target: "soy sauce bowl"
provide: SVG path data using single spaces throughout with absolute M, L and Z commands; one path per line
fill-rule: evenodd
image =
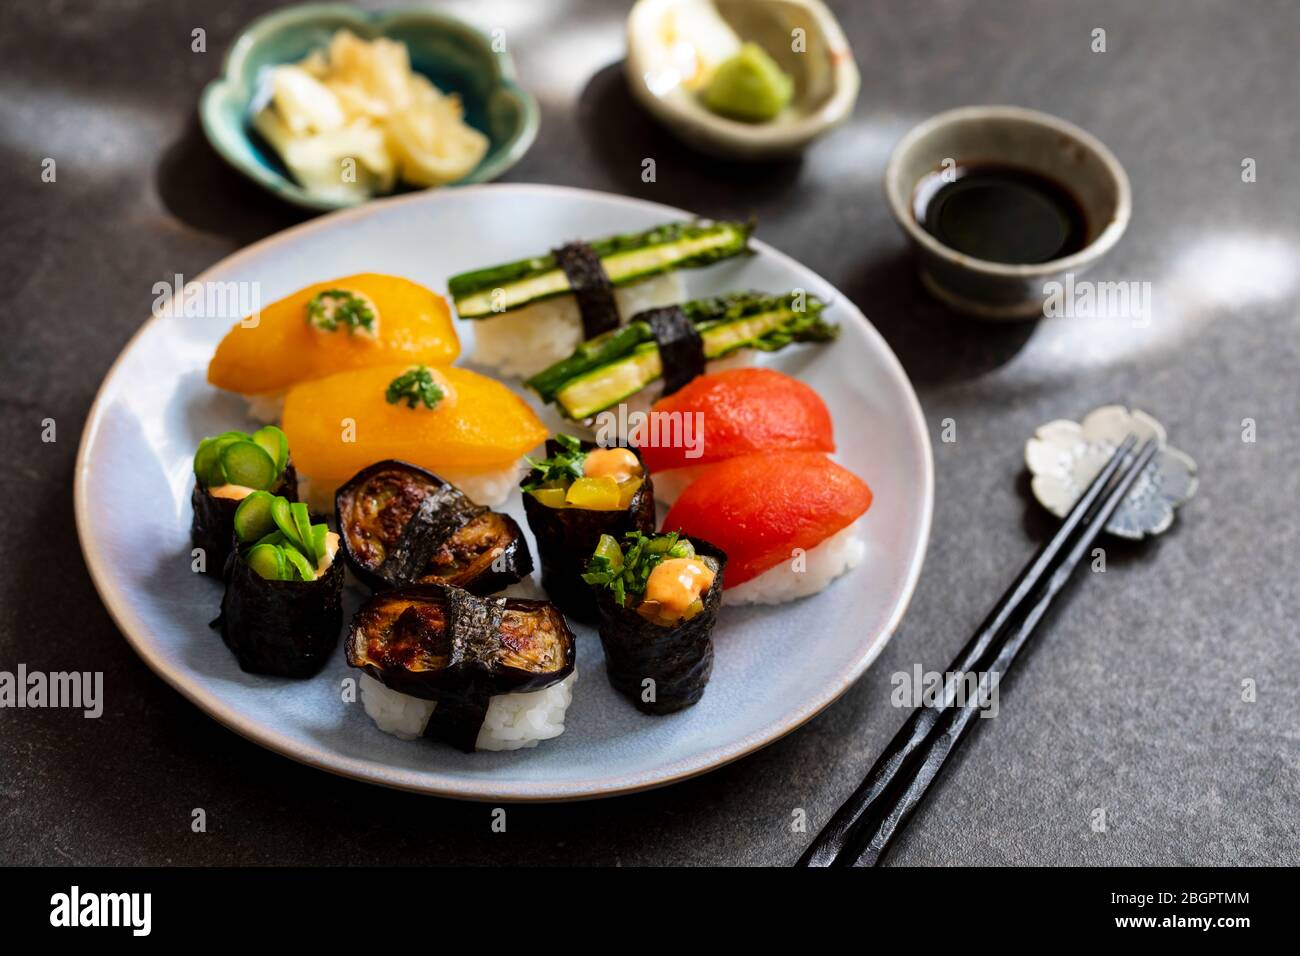
M 921 280 L 930 292 L 957 311 L 984 319 L 1009 320 L 1041 317 L 1048 283 L 1065 281 L 1066 274 L 1078 277 L 1098 263 L 1123 235 L 1131 215 L 1131 193 L 1128 177 L 1117 159 L 1105 145 L 1081 128 L 1049 114 L 1012 106 L 979 106 L 954 109 L 929 118 L 908 132 L 895 148 L 885 169 L 884 188 L 893 215 L 917 252 Z M 917 188 L 938 171 L 953 166 L 983 165 L 1015 168 L 1059 184 L 1074 198 L 1084 218 L 1084 236 L 1079 251 L 1043 262 L 1013 264 L 978 258 L 945 245 L 918 222 L 915 206 Z

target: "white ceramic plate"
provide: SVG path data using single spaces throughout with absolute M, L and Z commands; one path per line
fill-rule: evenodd
M 352 674 L 341 653 L 314 679 L 296 681 L 245 674 L 208 624 L 219 609 L 220 583 L 190 570 L 189 526 L 192 452 L 201 437 L 248 425 L 240 398 L 217 392 L 205 382 L 206 365 L 230 319 L 155 317 L 146 322 L 111 368 L 87 420 L 76 468 L 75 506 L 82 549 L 99 593 L 128 641 L 151 668 L 207 713 L 244 737 L 312 766 L 374 783 L 453 797 L 507 801 L 581 799 L 630 792 L 684 779 L 753 752 L 806 722 L 846 690 L 880 652 L 901 619 L 921 568 L 931 520 L 933 477 L 929 441 L 917 399 L 894 354 L 854 305 L 814 273 L 758 240 L 754 256 L 683 273 L 692 296 L 749 287 L 781 292 L 798 286 L 834 302 L 828 313 L 844 328 L 837 344 L 771 356 L 771 363 L 809 382 L 825 398 L 834 416 L 839 460 L 870 483 L 876 500 L 861 525 L 869 546 L 865 562 L 817 596 L 779 607 L 724 608 L 715 632 L 715 669 L 701 703 L 669 718 L 643 715 L 611 690 L 604 675 L 599 640 L 591 629 L 577 627 L 579 680 L 564 735 L 528 750 L 467 755 L 436 743 L 400 741 L 375 729 L 360 705 L 342 702 L 341 682 Z M 257 282 L 263 305 L 323 278 L 373 270 L 402 275 L 441 291 L 457 272 L 535 254 L 570 239 L 633 231 L 689 215 L 667 207 L 594 192 L 546 186 L 494 185 L 392 198 L 317 219 L 251 246 L 197 277 L 199 282 Z M 507 508 L 526 527 L 517 492 Z M 348 611 L 359 603 L 362 592 L 353 585 Z M 458 323 L 468 353 L 470 323 Z

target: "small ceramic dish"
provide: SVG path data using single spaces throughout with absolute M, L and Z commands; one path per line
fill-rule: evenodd
M 507 53 L 494 51 L 489 38 L 457 19 L 428 10 L 416 9 L 377 14 L 333 4 L 309 4 L 282 9 L 254 21 L 240 34 L 225 59 L 222 75 L 204 89 L 199 110 L 204 133 L 217 152 L 236 169 L 284 200 L 311 209 L 328 210 L 354 204 L 351 200 L 316 195 L 293 180 L 272 148 L 250 129 L 251 108 L 262 73 L 272 66 L 299 61 L 315 49 L 324 48 L 335 31 L 346 28 L 365 40 L 382 36 L 405 43 L 409 51 L 412 69 L 427 76 L 440 90 L 460 95 L 467 123 L 489 136 L 489 152 L 472 172 L 453 185 L 487 182 L 504 173 L 524 155 L 536 136 L 540 113 L 533 96 L 516 83 L 513 61 Z
M 1045 113 L 1011 106 L 975 106 L 940 113 L 913 128 L 896 146 L 886 167 L 884 187 L 892 213 L 918 253 L 921 278 L 931 293 L 960 311 L 986 319 L 1017 319 L 1041 316 L 1048 282 L 1064 282 L 1067 274 L 1079 276 L 1102 259 L 1125 232 L 1131 213 L 1130 182 L 1118 160 L 1099 140 L 1077 126 Z M 918 184 L 926 177 L 945 167 L 945 161 L 966 164 L 999 164 L 1023 169 L 1062 184 L 1078 202 L 1086 224 L 1085 244 L 1077 253 L 1045 262 L 1021 265 L 993 262 L 961 253 L 941 243 L 918 223 L 913 205 Z
M 724 158 L 759 162 L 798 154 L 817 138 L 845 120 L 852 111 L 860 85 L 859 73 L 839 23 L 821 0 L 638 0 L 628 17 L 626 71 L 634 98 L 678 137 L 698 150 Z M 707 109 L 700 98 L 700 78 L 733 52 L 738 40 L 759 44 L 794 81 L 793 101 L 771 121 L 752 123 L 726 118 Z

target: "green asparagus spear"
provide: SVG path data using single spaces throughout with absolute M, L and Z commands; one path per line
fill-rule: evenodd
M 657 346 L 647 322 L 636 319 L 626 326 L 584 343 L 569 357 L 538 374 L 527 382 L 546 401 L 556 403 L 567 417 L 578 421 L 614 405 L 660 378 L 663 370 Z M 743 348 L 774 352 L 794 342 L 825 342 L 835 339 L 839 327 L 821 317 L 826 304 L 805 292 L 778 295 L 750 292 L 684 303 L 681 307 L 700 332 L 706 359 L 716 360 Z
M 644 232 L 605 238 L 590 243 L 614 287 L 626 285 L 675 269 L 699 267 L 746 252 L 752 224 L 736 222 L 689 221 L 665 224 Z M 461 319 L 486 318 L 570 292 L 569 280 L 552 255 L 547 254 L 453 276 L 448 287 Z

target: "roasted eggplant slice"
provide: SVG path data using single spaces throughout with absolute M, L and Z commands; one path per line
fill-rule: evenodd
M 476 504 L 455 487 L 423 468 L 396 460 L 385 460 L 364 469 L 337 491 L 336 514 L 346 560 L 360 580 L 377 590 L 414 584 L 448 584 L 481 595 L 492 594 L 532 573 L 532 558 L 517 522 L 511 517 Z
M 239 552 L 235 550 L 230 559 L 225 592 L 218 621 L 225 643 L 234 653 L 242 669 L 249 672 L 288 677 L 308 677 L 318 672 L 336 647 L 342 624 L 343 563 L 335 558 L 325 573 L 313 580 L 269 580 L 255 571 Z
M 409 586 L 376 593 L 355 613 L 346 643 L 347 661 L 395 691 L 438 703 L 423 733 L 472 752 L 492 696 L 538 690 L 565 678 L 574 670 L 575 639 L 558 609 L 548 601 L 476 596 L 457 588 L 434 584 Z
M 721 602 L 726 556 L 722 550 L 698 538 L 687 540 L 672 534 L 647 537 L 633 534 L 620 545 L 608 537 L 599 544 L 586 580 L 591 583 L 600 617 L 598 629 L 605 655 L 607 675 L 612 686 L 644 712 L 661 716 L 692 706 L 701 698 L 711 674 L 713 655 L 711 636 Z M 698 565 L 704 585 L 698 592 L 681 595 L 681 604 L 669 615 L 664 589 L 657 584 L 656 573 L 662 564 L 675 590 L 689 589 L 689 581 L 681 580 L 692 564 Z
M 591 508 L 572 503 L 570 493 L 579 476 L 585 477 L 584 458 L 594 451 L 609 452 L 588 441 L 579 442 L 570 436 L 560 435 L 546 441 L 546 460 L 536 463 L 521 484 L 525 514 L 537 545 L 542 574 L 542 584 L 550 598 L 557 603 L 566 615 L 588 624 L 598 620 L 594 594 L 581 578 L 588 560 L 603 534 L 620 538 L 627 531 L 652 532 L 656 522 L 652 479 L 636 449 L 626 449 L 636 458 L 639 482 L 620 508 Z M 564 477 L 566 459 L 569 475 Z

